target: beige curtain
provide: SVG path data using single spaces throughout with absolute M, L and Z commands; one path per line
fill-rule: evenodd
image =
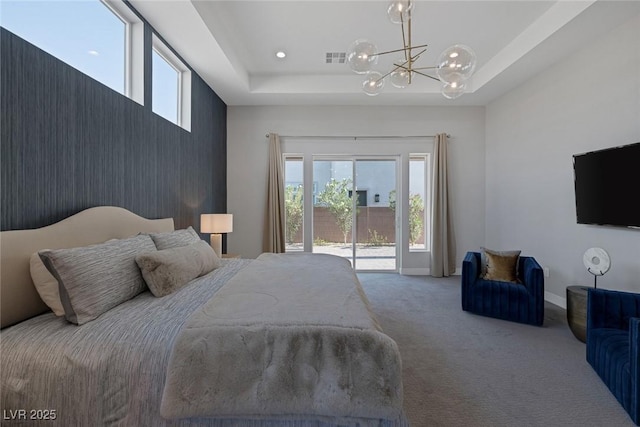
M 281 253 L 285 252 L 285 215 L 284 192 L 284 183 L 283 162 L 280 144 L 280 139 L 277 134 L 269 133 L 269 163 L 267 185 L 267 206 L 265 232 L 263 243 L 263 252 Z
M 456 266 L 456 253 L 453 223 L 450 210 L 447 157 L 447 145 L 448 137 L 444 132 L 435 136 L 434 147 L 432 191 L 432 213 L 431 217 L 432 223 L 431 246 L 431 275 L 435 277 L 449 276 L 454 274 Z

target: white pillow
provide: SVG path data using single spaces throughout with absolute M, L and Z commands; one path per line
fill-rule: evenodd
M 39 256 L 38 252 L 35 252 L 30 258 L 30 271 L 33 282 L 40 297 L 44 302 L 53 312 L 57 316 L 64 316 L 65 314 L 60 298 L 59 291 L 58 282 L 55 278 L 47 269 Z

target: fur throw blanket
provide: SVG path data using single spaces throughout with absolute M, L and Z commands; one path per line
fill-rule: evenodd
M 401 359 L 395 342 L 382 332 L 370 310 L 368 301 L 355 274 L 348 261 L 335 255 L 305 254 L 263 254 L 241 271 L 188 319 L 177 339 L 171 355 L 160 413 L 167 418 L 206 417 L 282 418 L 345 418 L 398 419 L 402 413 L 402 384 Z

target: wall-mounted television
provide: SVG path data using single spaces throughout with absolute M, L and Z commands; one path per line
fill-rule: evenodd
M 573 156 L 577 221 L 580 224 L 591 224 L 633 227 L 640 227 L 640 142 L 632 144 L 580 154 Z

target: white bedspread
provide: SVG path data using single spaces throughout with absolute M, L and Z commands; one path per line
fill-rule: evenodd
M 199 417 L 312 418 L 365 418 L 381 420 L 400 420 L 402 412 L 402 380 L 400 356 L 395 342 L 382 332 L 369 308 L 369 304 L 358 280 L 348 261 L 331 255 L 309 254 L 263 254 L 226 283 L 215 295 L 189 318 L 179 334 L 170 359 L 161 408 L 162 416 L 169 418 Z

